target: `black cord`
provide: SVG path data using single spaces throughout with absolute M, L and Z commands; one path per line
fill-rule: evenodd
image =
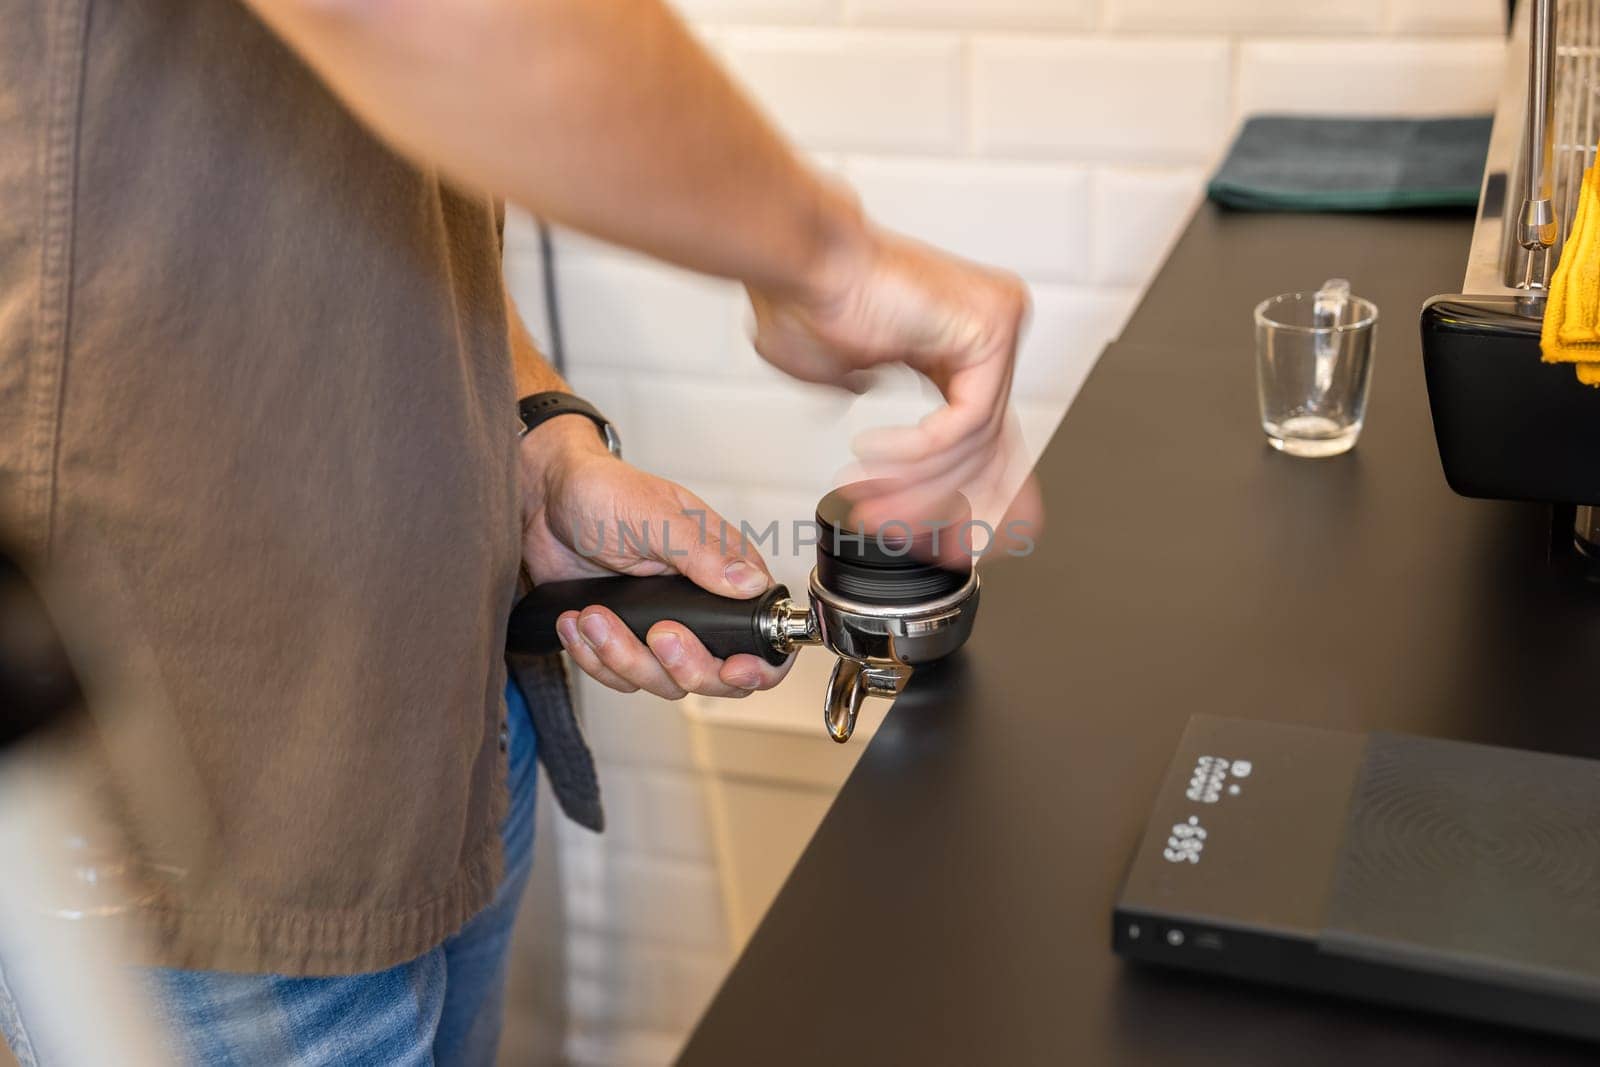
M 548 354 L 557 373 L 566 375 L 566 356 L 560 314 L 554 247 L 550 227 L 541 219 L 537 221 L 541 259 L 541 268 L 546 320 L 548 326 L 550 350 Z

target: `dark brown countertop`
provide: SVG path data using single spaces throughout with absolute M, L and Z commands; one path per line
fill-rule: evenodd
M 1119 342 L 1107 350 L 1039 466 L 1051 523 L 1036 555 L 986 568 L 982 614 L 970 645 L 956 660 L 920 673 L 872 742 L 684 1052 L 686 1065 L 885 1064 L 1328 1064 L 1544 1065 L 1595 1062 L 1595 1049 L 1517 1031 L 1125 965 L 1109 949 L 1109 915 L 1116 890 L 1186 718 L 1194 711 L 1359 730 L 1384 729 L 1600 757 L 1600 710 L 1593 673 L 1600 665 L 1600 592 L 1557 576 L 1548 564 L 1550 508 L 1459 499 L 1446 488 L 1432 440 L 1415 319 L 1424 298 L 1459 286 L 1471 224 L 1458 217 L 1228 215 L 1202 206 Z M 1381 308 L 1378 363 L 1366 434 L 1354 453 L 1332 461 L 1299 461 L 1268 450 L 1255 415 L 1251 307 L 1276 291 L 1313 288 L 1328 275 L 1342 275 Z

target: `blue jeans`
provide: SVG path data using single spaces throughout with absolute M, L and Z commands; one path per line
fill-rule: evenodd
M 507 684 L 510 804 L 502 829 L 506 875 L 492 903 L 432 952 L 385 971 L 345 977 L 310 978 L 159 969 L 143 972 L 162 1020 L 188 1065 L 206 1067 L 490 1067 L 494 1063 L 502 1021 L 507 959 L 515 915 L 532 866 L 537 744 L 528 708 L 516 684 Z M 49 1055 L 30 1040 L 0 977 L 0 1024 L 22 1067 L 53 1067 Z

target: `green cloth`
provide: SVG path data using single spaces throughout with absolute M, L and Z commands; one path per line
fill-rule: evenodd
M 1259 116 L 1247 121 L 1208 187 L 1208 195 L 1214 202 L 1247 211 L 1364 212 L 1422 208 L 1473 207 L 1478 201 L 1492 118 L 1390 119 Z

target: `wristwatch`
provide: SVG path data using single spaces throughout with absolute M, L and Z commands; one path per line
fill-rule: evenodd
M 521 399 L 518 404 L 521 427 L 518 436 L 522 437 L 549 419 L 568 414 L 580 415 L 595 423 L 609 452 L 614 456 L 621 456 L 620 438 L 613 424 L 588 402 L 570 393 L 550 391 L 530 395 Z

